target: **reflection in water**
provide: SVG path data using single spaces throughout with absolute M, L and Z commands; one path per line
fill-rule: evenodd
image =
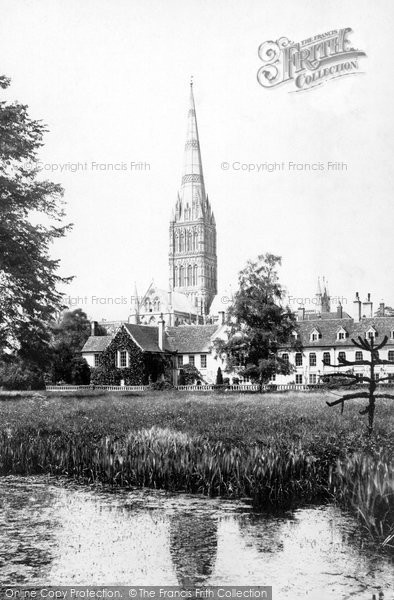
M 59 585 L 63 584 L 98 585 L 122 584 L 127 585 L 273 585 L 274 600 L 306 598 L 310 600 L 354 599 L 369 600 L 382 588 L 387 598 L 394 584 L 391 566 L 388 559 L 374 556 L 360 546 L 356 523 L 333 506 L 295 510 L 292 515 L 273 516 L 256 514 L 246 505 L 200 497 L 146 490 L 121 490 L 114 492 L 54 483 L 43 478 L 0 477 L 0 583 L 5 584 Z
M 213 570 L 217 549 L 217 515 L 191 512 L 170 516 L 170 550 L 179 585 L 183 587 L 192 587 L 204 585 L 208 583 Z

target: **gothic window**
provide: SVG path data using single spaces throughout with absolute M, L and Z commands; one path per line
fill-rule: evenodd
M 193 285 L 196 286 L 197 284 L 197 265 L 194 265 L 193 268 Z
M 193 250 L 196 251 L 197 249 L 197 244 L 198 236 L 196 231 L 194 231 L 193 236 Z
M 181 265 L 179 268 L 179 284 L 180 286 L 184 286 L 184 267 Z
M 192 235 L 190 231 L 188 231 L 187 238 L 187 250 L 190 251 L 192 250 Z
M 181 252 L 182 250 L 182 246 L 181 235 L 179 235 L 178 238 L 178 251 Z
M 192 266 L 190 265 L 188 265 L 187 270 L 187 284 L 188 286 L 192 285 Z
M 185 245 L 184 242 L 184 231 L 182 231 L 180 235 L 180 251 L 183 252 L 184 250 Z
M 178 284 L 178 267 L 175 267 L 174 272 L 173 284 L 175 288 Z

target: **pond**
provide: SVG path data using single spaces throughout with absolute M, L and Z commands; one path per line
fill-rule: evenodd
M 332 506 L 302 508 L 280 515 L 256 513 L 245 503 L 144 489 L 114 491 L 74 485 L 42 477 L 28 478 L 11 476 L 0 478 L 0 560 L 1 584 L 17 585 L 175 585 L 188 586 L 217 585 L 273 585 L 273 600 L 306 598 L 314 600 L 343 599 L 371 600 L 372 594 L 384 590 L 385 598 L 392 598 L 394 578 L 389 558 L 373 553 L 364 543 L 355 519 Z

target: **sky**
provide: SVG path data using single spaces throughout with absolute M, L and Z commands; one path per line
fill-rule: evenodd
M 83 309 L 92 319 L 128 319 L 135 281 L 140 295 L 153 279 L 162 289 L 168 286 L 168 225 L 181 179 L 190 79 L 192 74 L 206 188 L 217 222 L 219 299 L 237 286 L 237 274 L 247 261 L 266 251 L 283 257 L 280 279 L 288 292 L 290 306 L 296 308 L 301 297 L 307 308 L 316 290 L 317 276 L 326 276 L 330 293 L 350 311 L 356 290 L 364 298 L 369 291 L 374 302 L 394 305 L 394 288 L 388 273 L 393 250 L 393 120 L 394 92 L 391 45 L 394 20 L 394 4 L 388 0 L 295 0 L 270 1 L 264 0 L 143 0 L 0 0 L 0 71 L 13 79 L 9 90 L 0 90 L 2 98 L 28 104 L 31 117 L 43 120 L 49 128 L 40 151 L 41 176 L 63 185 L 68 222 L 75 224 L 71 232 L 51 248 L 52 255 L 60 260 L 60 275 L 76 277 L 64 290 L 70 306 Z M 356 75 L 334 79 L 309 91 L 295 93 L 294 82 L 268 90 L 258 83 L 256 74 L 262 64 L 257 51 L 262 42 L 286 37 L 296 42 L 336 29 L 351 27 L 350 42 L 366 54 Z M 327 165 L 327 161 L 345 163 L 343 170 L 290 170 L 287 163 Z M 285 169 L 268 172 L 255 165 L 285 162 Z M 240 165 L 254 165 L 254 170 L 241 170 Z

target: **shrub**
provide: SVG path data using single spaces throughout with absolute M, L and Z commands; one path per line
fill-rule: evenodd
M 0 366 L 0 386 L 7 390 L 34 390 L 45 389 L 44 376 L 42 372 L 38 368 L 23 362 L 12 362 L 10 363 L 2 363 Z
M 222 371 L 220 367 L 218 367 L 216 379 L 216 385 L 223 385 L 223 378 Z

